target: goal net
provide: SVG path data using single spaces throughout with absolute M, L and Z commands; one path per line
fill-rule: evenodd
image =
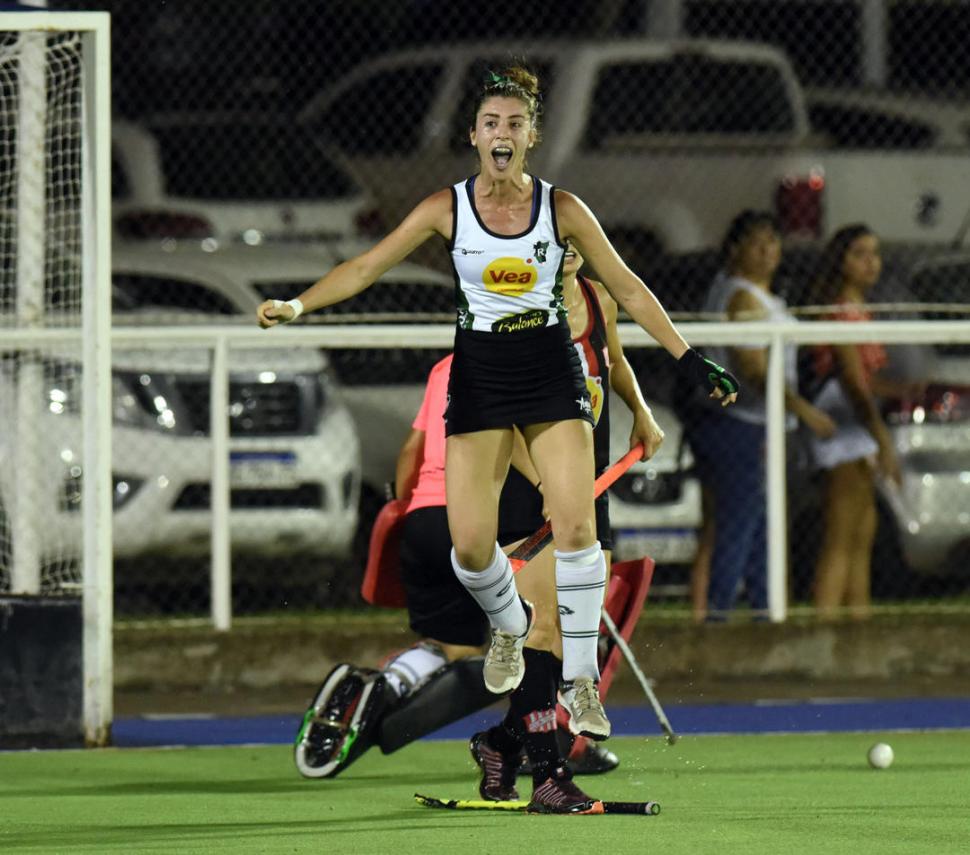
M 0 422 L 0 594 L 16 605 L 18 597 L 80 597 L 82 615 L 83 733 L 88 742 L 102 744 L 109 738 L 111 713 L 110 414 L 110 180 L 109 17 L 103 13 L 30 13 L 0 13 Z

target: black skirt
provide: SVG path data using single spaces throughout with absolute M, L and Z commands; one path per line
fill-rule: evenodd
M 445 415 L 447 435 L 476 432 L 481 430 L 577 419 L 593 422 L 592 408 L 581 364 L 572 341 L 567 323 L 563 321 L 557 325 L 508 333 L 496 333 L 457 329 L 449 385 L 449 399 Z

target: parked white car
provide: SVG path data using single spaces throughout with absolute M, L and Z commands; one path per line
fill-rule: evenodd
M 208 242 L 207 246 L 238 242 L 253 245 L 276 242 L 334 245 L 350 241 L 349 252 L 360 248 L 360 240 L 371 242 L 383 228 L 373 198 L 344 167 L 338 154 L 326 151 L 308 127 L 288 119 L 242 113 L 159 115 L 139 123 L 117 120 L 112 124 L 112 212 L 116 231 L 123 240 L 177 238 Z
M 282 340 L 278 349 L 231 349 L 229 386 L 231 515 L 230 534 L 233 549 L 250 556 L 310 555 L 343 559 L 350 554 L 357 529 L 361 455 L 357 431 L 325 353 L 317 349 L 286 347 Z M 114 553 L 118 559 L 143 555 L 202 556 L 210 549 L 210 351 L 200 342 L 199 346 L 116 348 L 112 354 L 114 522 Z M 261 273 L 287 271 L 311 281 L 320 273 L 319 255 L 287 249 L 237 247 L 211 254 L 200 249 L 166 252 L 155 246 L 117 247 L 113 259 L 114 320 L 116 324 L 176 324 L 238 321 L 241 302 L 253 307 L 260 299 L 254 285 Z M 80 544 L 80 484 L 84 468 L 78 420 L 80 369 L 70 358 L 51 358 L 44 365 L 43 399 L 37 401 L 45 490 L 34 491 L 32 512 L 43 522 L 45 558 L 76 554 Z M 0 505 L 9 508 L 18 473 L 10 462 L 17 410 L 12 366 L 8 364 L 0 388 Z

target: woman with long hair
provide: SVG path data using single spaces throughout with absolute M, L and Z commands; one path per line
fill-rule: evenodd
M 814 350 L 815 376 L 821 380 L 814 400 L 835 422 L 838 428 L 832 437 L 813 440 L 814 460 L 824 472 L 823 503 L 824 534 L 815 570 L 813 600 L 819 618 L 832 620 L 845 608 L 852 619 L 866 619 L 870 613 L 871 554 L 877 526 L 874 477 L 877 473 L 898 483 L 900 478 L 898 459 L 888 430 L 882 418 L 875 395 L 897 391 L 880 384 L 878 374 L 888 361 L 883 345 L 876 343 L 819 346 Z M 814 303 L 833 307 L 827 318 L 854 322 L 872 319 L 865 306 L 868 293 L 881 276 L 882 266 L 879 238 L 867 225 L 860 223 L 840 227 L 824 248 L 814 286 Z

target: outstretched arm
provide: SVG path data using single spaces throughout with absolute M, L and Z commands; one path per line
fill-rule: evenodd
M 661 304 L 641 279 L 632 272 L 613 248 L 595 217 L 585 204 L 572 194 L 559 190 L 556 194 L 556 210 L 561 238 L 572 240 L 585 258 L 602 278 L 610 293 L 636 323 L 642 327 L 676 359 L 680 359 L 690 347 L 673 325 Z
M 409 254 L 435 234 L 440 234 L 449 239 L 451 228 L 451 190 L 445 189 L 426 198 L 389 234 L 369 250 L 337 266 L 298 296 L 297 300 L 301 307 L 273 300 L 264 301 L 257 309 L 257 318 L 261 327 L 266 328 L 293 320 L 298 314 L 315 310 L 343 301 L 363 291 L 372 284 L 385 272 L 406 258 Z
M 560 237 L 563 241 L 571 239 L 608 285 L 610 293 L 632 318 L 677 360 L 681 372 L 689 382 L 703 386 L 711 391 L 711 397 L 718 398 L 726 405 L 735 402 L 739 389 L 739 382 L 730 373 L 690 348 L 673 324 L 661 304 L 643 281 L 630 270 L 613 248 L 595 217 L 586 205 L 572 194 L 557 189 L 555 198 Z

